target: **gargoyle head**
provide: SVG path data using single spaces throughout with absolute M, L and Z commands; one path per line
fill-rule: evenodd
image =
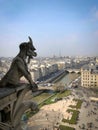
M 20 44 L 20 46 L 19 46 L 21 51 L 24 51 L 25 49 L 26 55 L 27 57 L 28 55 L 28 64 L 30 62 L 30 58 L 31 60 L 32 58 L 37 56 L 37 53 L 34 51 L 36 50 L 33 44 L 33 42 L 31 38 L 32 37 L 27 37 L 29 38 L 29 42 L 25 42 Z
M 29 42 L 27 44 L 27 56 L 30 56 L 28 57 L 33 58 L 33 56 L 36 57 L 37 55 L 38 54 L 34 51 L 36 50 L 33 44 L 33 42 L 30 36 L 29 38 Z

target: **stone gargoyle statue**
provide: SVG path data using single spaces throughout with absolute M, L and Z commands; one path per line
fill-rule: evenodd
M 34 87 L 34 89 L 38 87 L 37 86 L 33 81 L 31 77 L 29 70 L 28 72 L 27 61 L 26 63 L 27 59 L 29 64 L 30 60 L 30 59 L 37 56 L 37 53 L 34 51 L 36 50 L 33 44 L 33 42 L 31 38 L 29 36 L 29 40 L 28 42 L 24 42 L 19 45 L 20 51 L 19 53 L 13 60 L 9 70 L 3 78 L 1 79 L 0 84 L 0 88 L 5 87 L 13 87 L 17 86 L 20 82 L 20 78 L 23 76 L 27 79 L 30 84 L 30 85 Z

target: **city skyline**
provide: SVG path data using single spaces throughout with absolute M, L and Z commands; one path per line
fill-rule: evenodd
M 97 48 L 98 42 L 97 44 L 98 38 L 98 1 L 96 0 L 68 0 L 70 1 L 64 0 L 29 0 L 29 2 L 26 0 L 11 0 L 10 2 L 7 0 L 0 0 L 0 19 L 1 17 L 0 26 L 0 56 L 12 56 L 14 57 L 19 51 L 19 44 L 22 42 L 28 41 L 28 36 L 31 36 L 33 40 L 35 46 L 37 50 L 38 56 L 51 56 L 55 55 L 57 56 L 62 55 L 60 56 L 74 55 L 74 56 L 78 55 L 91 56 L 91 55 L 96 56 L 98 55 Z

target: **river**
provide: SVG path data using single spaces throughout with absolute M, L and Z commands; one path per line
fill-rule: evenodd
M 60 83 L 68 85 L 71 81 L 75 80 L 80 74 L 74 73 L 69 73 L 67 74 L 55 83 Z

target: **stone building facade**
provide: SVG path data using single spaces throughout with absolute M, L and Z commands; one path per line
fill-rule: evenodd
M 96 65 L 90 66 L 88 65 L 81 68 L 81 86 L 85 87 L 96 88 L 97 87 L 98 89 L 98 65 Z

